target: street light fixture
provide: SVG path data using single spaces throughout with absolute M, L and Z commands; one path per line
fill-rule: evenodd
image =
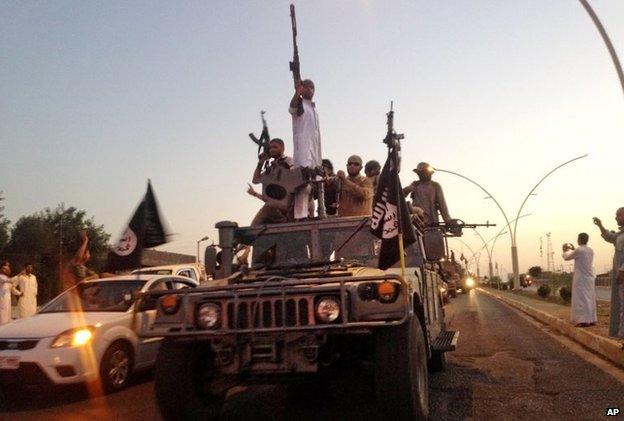
M 507 215 L 498 201 L 494 197 L 493 195 L 477 182 L 461 174 L 451 171 L 438 168 L 435 168 L 435 171 L 449 173 L 465 179 L 478 187 L 487 194 L 487 198 L 491 198 L 502 214 L 504 218 L 510 234 L 511 242 L 511 251 L 513 274 L 513 285 L 515 289 L 519 288 L 519 267 L 517 246 L 516 239 L 517 225 L 520 214 L 528 198 L 533 195 L 538 186 L 549 176 L 561 167 L 580 159 L 588 156 L 588 154 L 584 154 L 584 155 L 571 159 L 557 166 L 542 177 L 534 187 L 530 191 L 524 199 L 518 211 L 514 226 L 512 231 L 511 224 Z
M 204 241 L 206 241 L 210 238 L 207 236 L 205 236 L 199 240 L 197 240 L 197 248 L 196 263 L 199 263 L 200 261 L 200 243 Z

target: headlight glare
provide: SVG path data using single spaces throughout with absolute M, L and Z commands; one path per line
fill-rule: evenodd
M 87 327 L 71 329 L 64 332 L 59 335 L 55 338 L 50 346 L 51 348 L 74 347 L 78 347 L 83 346 L 87 344 L 92 340 L 95 328 L 91 326 L 87 326 Z

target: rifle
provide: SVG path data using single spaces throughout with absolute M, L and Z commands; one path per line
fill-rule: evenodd
M 449 223 L 437 223 L 426 227 L 424 231 L 434 231 L 441 230 L 445 236 L 453 237 L 457 237 L 462 236 L 462 229 L 465 228 L 488 227 L 493 227 L 497 225 L 489 223 L 489 221 L 484 224 L 474 224 L 466 223 L 460 219 L 454 219 Z
M 265 111 L 260 111 L 261 119 L 263 127 L 260 138 L 257 138 L 253 133 L 249 133 L 249 137 L 250 137 L 252 141 L 258 145 L 258 156 L 262 152 L 266 155 L 265 168 L 268 164 L 269 158 L 269 143 L 271 139 L 269 134 L 268 127 L 266 121 L 264 117 Z
M 400 140 L 404 139 L 404 134 L 397 134 L 394 129 L 394 120 L 393 101 L 391 101 L 390 111 L 386 114 L 387 116 L 387 133 L 383 141 L 388 147 L 391 151 L 396 156 L 397 170 L 400 171 L 400 151 L 401 149 Z
M 290 4 L 290 13 L 292 30 L 293 38 L 293 61 L 289 61 L 290 72 L 291 70 L 293 74 L 294 86 L 296 90 L 298 84 L 301 82 L 300 65 L 298 50 L 296 39 L 297 35 L 297 29 L 295 12 L 295 8 L 294 4 Z

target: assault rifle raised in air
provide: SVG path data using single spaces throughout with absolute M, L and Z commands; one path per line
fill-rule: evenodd
M 268 159 L 264 163 L 266 166 L 268 162 L 269 152 L 269 143 L 271 139 L 269 134 L 268 127 L 266 121 L 264 117 L 265 111 L 260 111 L 263 128 L 260 136 L 258 139 L 253 133 L 249 133 L 249 136 L 254 143 L 258 145 L 258 156 L 262 151 Z
M 301 80 L 300 65 L 298 49 L 296 37 L 297 37 L 297 28 L 295 12 L 295 8 L 294 4 L 290 4 L 290 13 L 293 38 L 293 61 L 290 61 L 289 64 L 290 70 L 293 74 L 294 87 L 296 89 Z
M 398 171 L 400 171 L 400 157 L 401 146 L 400 141 L 404 138 L 404 134 L 397 134 L 394 129 L 394 120 L 393 101 L 391 101 L 390 110 L 387 114 L 387 133 L 383 141 L 388 147 L 391 152 L 395 154 Z

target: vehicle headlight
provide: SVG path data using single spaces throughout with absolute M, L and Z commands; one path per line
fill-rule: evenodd
M 325 323 L 329 323 L 333 322 L 339 318 L 340 312 L 340 304 L 336 298 L 330 297 L 323 297 L 317 302 L 315 311 L 317 318 L 321 321 Z
M 207 303 L 200 306 L 197 312 L 197 323 L 200 328 L 205 329 L 213 329 L 218 327 L 220 323 L 221 319 L 221 308 L 218 304 L 212 303 Z
M 91 326 L 87 326 L 87 327 L 71 329 L 64 332 L 59 335 L 55 338 L 50 346 L 51 348 L 74 347 L 78 347 L 83 346 L 89 343 L 92 339 L 94 334 L 95 328 Z
M 397 296 L 397 286 L 394 282 L 385 281 L 377 284 L 377 289 L 378 297 L 380 301 L 385 303 L 389 303 L 395 300 Z
M 466 283 L 467 288 L 468 287 L 473 287 L 475 286 L 475 282 L 473 278 L 467 278 L 465 283 Z

